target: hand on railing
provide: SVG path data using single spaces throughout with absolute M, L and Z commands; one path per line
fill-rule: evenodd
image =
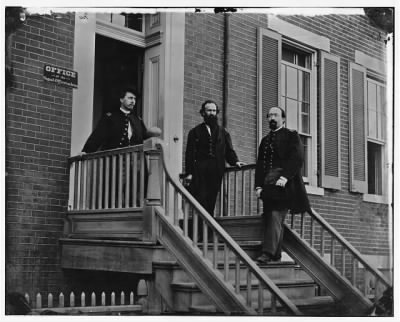
M 245 165 L 246 165 L 246 163 L 239 161 L 235 163 L 237 164 L 235 165 L 239 168 L 240 168 Z
M 154 127 L 149 128 L 147 131 L 148 136 L 151 137 L 157 137 L 161 136 L 161 134 L 162 132 L 160 128 L 154 126 Z

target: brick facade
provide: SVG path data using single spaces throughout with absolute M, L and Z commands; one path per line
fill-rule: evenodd
M 348 94 L 348 70 L 349 62 L 355 62 L 355 49 L 385 62 L 385 44 L 382 37 L 383 33 L 371 25 L 366 16 L 352 15 L 331 15 L 308 17 L 300 16 L 279 16 L 279 18 L 294 25 L 330 39 L 331 53 L 340 57 L 340 81 L 341 153 L 341 190 L 336 192 L 325 189 L 324 196 L 310 195 L 312 206 L 363 254 L 382 255 L 389 255 L 388 205 L 364 202 L 361 194 L 349 192 L 349 117 Z M 227 127 L 231 134 L 234 146 L 241 160 L 254 164 L 256 157 L 257 80 L 257 27 L 268 28 L 267 16 L 259 14 L 231 14 L 229 20 L 230 37 L 228 77 L 229 88 L 227 110 Z M 224 40 L 224 14 L 187 14 L 186 23 L 184 112 L 184 133 L 185 137 L 192 126 L 202 121 L 197 109 L 205 98 L 212 98 L 222 103 L 222 84 L 217 82 L 222 78 L 224 60 L 222 51 Z M 219 61 L 210 61 L 210 53 L 219 52 Z M 211 82 L 207 82 L 210 72 L 203 69 L 213 67 Z
M 62 275 L 59 267 L 60 257 L 58 239 L 62 236 L 64 215 L 67 208 L 69 177 L 67 159 L 70 154 L 72 95 L 72 89 L 56 85 L 43 79 L 43 70 L 45 63 L 72 70 L 73 64 L 74 16 L 65 15 L 61 18 L 55 18 L 48 15 L 33 15 L 11 36 L 11 59 L 13 71 L 13 85 L 7 89 L 6 110 L 6 272 L 6 290 L 24 292 L 52 291 L 58 290 Z

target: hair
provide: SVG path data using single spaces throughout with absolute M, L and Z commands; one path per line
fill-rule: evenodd
M 216 112 L 218 115 L 219 111 L 219 108 L 216 102 L 212 100 L 206 100 L 201 106 L 201 110 L 200 108 L 199 112 L 203 117 L 205 113 L 205 106 L 210 103 L 215 104 L 216 108 Z
M 137 99 L 137 94 L 135 90 L 134 89 L 129 87 L 124 87 L 126 88 L 122 88 L 119 92 L 119 97 L 120 99 L 125 97 L 126 93 L 129 93 L 127 92 L 134 94 Z
M 280 108 L 282 107 L 276 106 L 271 107 L 269 110 L 272 109 L 273 108 L 277 108 L 281 110 L 281 114 L 282 118 L 286 119 L 286 114 L 284 110 L 285 109 Z M 269 112 L 268 110 L 268 112 L 267 117 L 269 113 Z

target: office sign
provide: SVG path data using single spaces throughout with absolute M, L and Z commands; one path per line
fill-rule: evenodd
M 57 84 L 73 88 L 77 88 L 78 86 L 78 73 L 74 71 L 63 68 L 50 65 L 45 65 L 44 68 L 44 78 L 46 81 L 53 82 Z

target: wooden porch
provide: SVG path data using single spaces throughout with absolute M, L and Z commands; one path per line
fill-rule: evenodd
M 261 206 L 253 191 L 254 165 L 248 165 L 241 169 L 229 168 L 223 182 L 217 204 L 215 218 L 211 217 L 186 190 L 177 179 L 170 176 L 168 170 L 168 161 L 163 158 L 163 142 L 155 138 L 145 141 L 145 145 L 79 156 L 71 158 L 71 184 L 69 210 L 66 215 L 65 237 L 60 240 L 61 248 L 62 267 L 69 270 L 111 271 L 145 276 L 148 283 L 148 300 L 146 313 L 157 314 L 168 312 L 204 312 L 205 307 L 224 314 L 267 315 L 298 315 L 307 312 L 306 308 L 299 309 L 295 303 L 296 297 L 301 297 L 294 290 L 288 291 L 271 279 L 267 268 L 260 267 L 252 260 L 257 256 L 261 232 Z M 287 220 L 284 245 L 289 265 L 296 265 L 310 280 L 315 291 L 313 297 L 305 291 L 304 296 L 327 304 L 326 297 L 345 315 L 364 315 L 372 306 L 371 298 L 377 298 L 390 284 L 386 277 L 367 263 L 355 249 L 316 213 L 292 214 Z M 168 300 L 169 296 L 178 297 L 182 287 L 172 287 L 176 282 L 173 264 L 168 271 L 158 269 L 161 263 L 175 263 L 183 270 L 195 287 L 199 289 L 208 301 L 204 307 L 193 304 L 185 308 Z M 202 226 L 202 237 L 197 233 Z

